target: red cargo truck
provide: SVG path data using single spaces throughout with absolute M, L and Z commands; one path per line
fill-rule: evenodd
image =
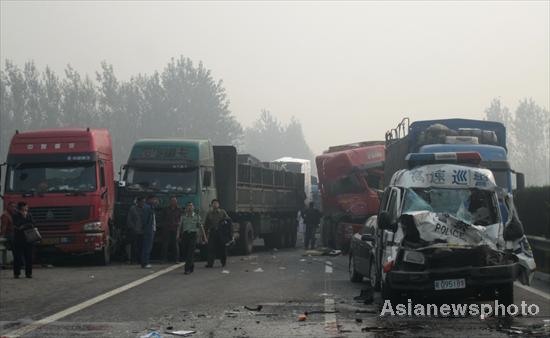
M 37 249 L 40 252 L 57 252 L 71 254 L 94 254 L 99 264 L 108 264 L 110 260 L 110 241 L 115 189 L 111 137 L 106 129 L 51 129 L 35 131 L 18 132 L 13 136 L 8 152 L 4 191 L 4 205 L 11 201 L 17 202 L 24 201 L 28 203 L 37 226 L 43 238 Z
M 385 152 L 383 142 L 374 141 L 355 144 L 331 147 L 328 152 L 316 157 L 319 185 L 323 215 L 321 234 L 322 241 L 325 246 L 348 250 L 351 237 L 363 227 L 368 217 L 377 214 L 379 206 L 379 189 L 382 189 L 383 177 L 383 167 Z

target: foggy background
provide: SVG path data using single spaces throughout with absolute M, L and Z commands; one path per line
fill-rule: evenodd
M 175 135 L 200 137 L 204 134 L 218 142 L 230 142 L 264 160 L 285 155 L 310 158 L 332 145 L 368 140 L 383 139 L 385 131 L 393 127 L 406 115 L 413 120 L 456 117 L 480 119 L 487 117 L 505 122 L 513 135 L 510 146 L 513 165 L 527 174 L 527 184 L 549 184 L 549 150 L 550 35 L 549 2 L 346 2 L 99 2 L 21 2 L 1 1 L 0 57 L 2 61 L 1 156 L 5 159 L 5 149 L 15 127 L 21 129 L 75 124 L 88 120 L 90 125 L 113 127 L 117 163 L 124 162 L 134 137 Z M 199 95 L 190 90 L 198 77 L 203 85 Z M 205 125 L 193 128 L 189 121 L 206 121 Z M 127 128 L 134 122 L 140 120 L 138 128 Z M 120 134 L 125 128 L 135 133 Z M 215 111 L 210 120 L 204 114 Z

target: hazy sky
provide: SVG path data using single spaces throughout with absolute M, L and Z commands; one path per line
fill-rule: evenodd
M 153 2 L 91 2 L 75 1 L 22 3 L 1 0 L 0 57 L 20 64 L 32 59 L 41 67 L 48 65 L 60 73 L 68 62 L 76 69 L 93 75 L 102 60 L 112 63 L 120 79 L 162 68 L 170 58 L 183 55 L 204 63 L 218 79 L 222 78 L 231 101 L 231 110 L 244 125 L 250 125 L 264 108 L 270 110 L 284 122 L 294 115 L 302 122 L 307 140 L 316 154 L 331 145 L 364 140 L 382 139 L 385 131 L 406 116 L 416 119 L 453 117 L 480 118 L 493 97 L 499 96 L 513 110 L 522 97 L 531 97 L 546 108 L 550 106 L 549 1 L 527 2 L 349 2 Z

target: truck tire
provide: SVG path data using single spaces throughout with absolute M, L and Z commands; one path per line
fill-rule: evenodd
M 349 263 L 348 268 L 350 281 L 356 283 L 362 282 L 363 278 L 363 277 L 356 269 L 355 259 L 353 254 L 349 254 Z
M 108 240 L 108 241 L 101 251 L 96 253 L 95 256 L 95 260 L 97 264 L 102 266 L 109 265 L 111 257 L 110 258 L 111 253 L 110 246 L 110 240 Z
M 295 248 L 297 243 L 297 230 L 294 226 L 292 227 L 291 228 L 290 239 L 289 248 Z
M 253 249 L 254 233 L 252 225 L 250 222 L 245 222 L 242 230 L 241 230 L 239 243 L 240 245 L 239 250 L 241 254 L 248 255 L 252 253 Z

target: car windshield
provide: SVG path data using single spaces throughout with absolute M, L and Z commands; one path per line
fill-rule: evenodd
M 191 194 L 196 193 L 197 189 L 198 168 L 180 169 L 176 170 L 172 169 L 168 170 L 161 170 L 157 168 L 139 168 L 131 167 L 127 170 L 125 179 L 128 188 L 161 191 L 170 191 Z
M 492 193 L 488 191 L 477 189 L 453 189 L 431 188 L 410 188 L 406 190 L 403 207 L 403 213 L 417 211 L 428 211 L 449 214 L 462 220 L 467 223 L 479 225 L 488 225 L 498 223 L 498 215 L 496 203 Z
M 77 163 L 52 163 L 22 164 L 10 167 L 8 175 L 7 189 L 11 192 L 31 192 L 44 193 L 67 192 L 88 192 L 95 191 L 97 186 L 96 169 L 96 162 Z

